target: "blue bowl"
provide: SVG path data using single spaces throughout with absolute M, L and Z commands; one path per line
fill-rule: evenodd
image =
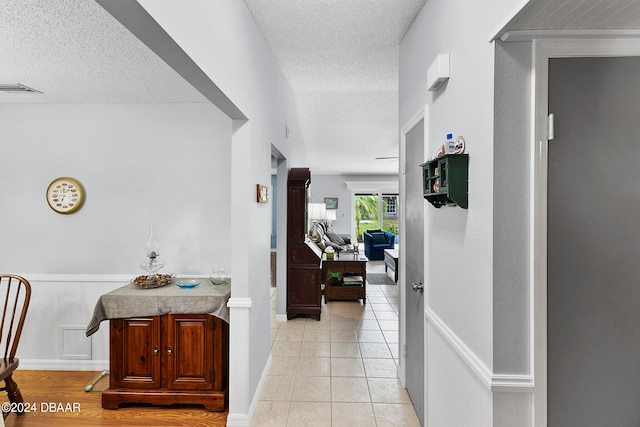
M 177 286 L 184 289 L 190 289 L 195 287 L 199 285 L 201 281 L 193 280 L 179 280 L 175 282 Z

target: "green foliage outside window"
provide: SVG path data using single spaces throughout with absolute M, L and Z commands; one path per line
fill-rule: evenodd
M 378 229 L 378 196 L 368 195 L 357 195 L 355 198 L 355 208 L 356 230 L 357 242 L 363 242 L 363 232 L 366 230 Z M 397 220 L 393 219 L 383 219 L 382 229 L 397 235 L 399 225 Z M 386 203 L 383 198 L 383 212 L 386 212 Z

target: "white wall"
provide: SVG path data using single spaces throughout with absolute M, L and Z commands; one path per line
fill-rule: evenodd
M 427 402 L 425 426 L 445 426 L 450 427 L 459 426 L 487 427 L 492 426 L 492 399 L 491 392 L 464 362 L 439 330 L 433 326 L 431 322 L 427 322 L 426 334 L 428 341 L 426 357 L 430 362 L 425 373 Z M 513 427 L 520 425 L 512 423 Z
M 0 246 L 0 271 L 22 274 L 33 282 L 32 300 L 19 350 L 21 366 L 48 369 L 106 369 L 108 365 L 108 335 L 104 326 L 92 338 L 85 338 L 84 332 L 99 296 L 126 283 L 131 278 L 144 272 L 139 266 L 146 258 L 145 244 L 150 224 L 157 225 L 161 256 L 167 264 L 163 271 L 179 274 L 208 274 L 213 265 L 230 263 L 228 251 L 230 214 L 229 204 L 231 121 L 211 104 L 150 104 L 68 105 L 0 104 L 0 126 L 3 130 L 0 181 L 5 189 L 0 211 L 0 231 L 4 244 Z M 60 215 L 50 209 L 45 199 L 45 191 L 50 181 L 57 176 L 74 176 L 84 185 L 87 196 L 85 205 L 73 215 Z M 67 355 L 82 356 L 78 361 Z
M 492 402 L 489 386 L 492 382 L 495 359 L 494 346 L 494 282 L 495 266 L 494 228 L 502 225 L 495 222 L 495 179 L 507 179 L 501 175 L 494 179 L 495 72 L 495 45 L 489 41 L 496 32 L 522 5 L 522 1 L 510 0 L 493 1 L 490 7 L 483 3 L 460 0 L 429 0 L 402 41 L 400 52 L 400 125 L 407 123 L 424 105 L 428 104 L 426 154 L 433 157 L 448 133 L 465 136 L 469 156 L 469 209 L 465 210 L 456 207 L 437 209 L 427 206 L 425 218 L 426 251 L 427 281 L 426 303 L 429 310 L 436 314 L 451 332 L 448 337 L 459 341 L 468 352 L 462 359 L 475 365 L 476 376 L 484 372 L 490 378 L 485 380 L 486 394 L 478 400 L 475 390 L 458 394 L 447 404 L 446 409 L 455 413 L 482 412 L 482 418 L 475 422 L 460 417 L 452 419 L 438 409 L 442 402 L 434 390 L 450 388 L 446 381 L 454 381 L 465 367 L 445 362 L 448 352 L 432 334 L 428 335 L 428 373 L 446 372 L 442 374 L 428 376 L 429 389 L 426 412 L 429 416 L 430 425 L 492 425 Z M 426 71 L 439 53 L 450 53 L 450 80 L 437 92 L 427 92 Z M 522 295 L 509 295 L 496 301 L 507 306 L 512 298 L 522 305 Z M 499 360 L 508 368 L 523 369 L 522 359 L 511 366 L 506 357 Z M 501 271 L 503 283 L 509 278 L 520 279 L 521 274 L 510 277 L 508 272 Z M 498 241 L 502 244 L 516 244 L 501 234 Z M 470 407 L 465 404 L 471 400 L 481 406 Z M 527 265 L 515 265 L 513 269 L 527 268 Z M 520 321 L 515 330 L 520 332 L 523 325 Z M 416 163 L 422 163 L 425 159 L 411 159 Z M 511 356 L 514 348 L 505 347 Z M 528 284 L 516 292 L 526 291 Z M 518 348 L 518 358 L 524 353 Z
M 306 154 L 292 92 L 273 56 L 244 3 L 237 0 L 192 0 L 177 2 L 170 0 L 142 0 L 138 1 L 211 80 L 242 112 L 249 120 L 245 123 L 235 123 L 232 148 L 232 219 L 231 228 L 234 240 L 231 246 L 233 275 L 232 304 L 237 306 L 232 309 L 231 353 L 230 422 L 239 424 L 248 421 L 250 411 L 245 400 L 253 401 L 270 355 L 269 322 L 269 310 L 270 204 L 255 204 L 255 184 L 269 185 L 271 168 L 271 145 L 275 147 L 286 160 L 286 167 L 303 167 Z M 286 215 L 278 215 L 278 234 L 284 236 L 286 223 Z M 278 257 L 283 260 L 286 256 L 285 245 L 278 244 Z M 234 331 L 234 319 L 249 323 Z M 278 300 L 285 297 L 286 287 L 278 287 Z M 291 129 L 292 139 L 285 140 L 285 125 Z M 241 375 L 248 375 L 246 382 Z
M 229 226 L 231 121 L 210 104 L 160 104 L 64 105 L 6 104 L 0 105 L 0 125 L 3 130 L 0 178 L 4 188 L 0 222 L 0 233 L 7 244 L 0 245 L 0 270 L 26 274 L 143 274 L 139 266 L 146 258 L 145 244 L 151 224 L 157 227 L 161 256 L 168 263 L 163 270 L 180 274 L 207 274 L 215 264 L 229 265 L 230 258 L 226 247 L 230 238 Z M 52 211 L 44 198 L 49 183 L 58 176 L 70 176 L 80 181 L 86 190 L 86 202 L 80 210 L 70 215 L 61 215 Z
M 493 154 L 493 88 L 494 46 L 487 40 L 503 19 L 495 16 L 495 10 L 507 10 L 514 0 L 503 0 L 489 8 L 480 3 L 436 0 L 427 2 L 402 42 L 400 56 L 400 124 L 404 125 L 424 104 L 429 104 L 428 130 L 425 152 L 433 157 L 448 133 L 464 136 L 469 154 L 469 210 L 459 208 L 427 209 L 426 226 L 432 239 L 427 252 L 433 257 L 428 264 L 439 266 L 429 272 L 428 304 L 469 346 L 490 369 L 492 364 L 492 326 Z M 426 71 L 438 53 L 450 53 L 450 80 L 437 92 L 427 92 L 426 87 Z M 411 159 L 416 163 L 422 163 L 424 159 Z

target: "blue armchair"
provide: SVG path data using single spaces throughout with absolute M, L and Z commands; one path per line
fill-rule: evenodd
M 385 231 L 377 230 L 367 230 L 363 232 L 364 241 L 365 255 L 370 260 L 384 260 L 384 249 L 394 249 L 395 240 L 396 236 L 393 234 Z

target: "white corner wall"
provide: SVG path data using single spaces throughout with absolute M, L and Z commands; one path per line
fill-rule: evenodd
M 524 3 L 514 0 L 500 0 L 490 5 L 460 0 L 429 0 L 400 44 L 400 125 L 407 123 L 424 105 L 428 105 L 427 123 L 429 131 L 425 145 L 426 156 L 434 156 L 448 132 L 465 138 L 469 155 L 469 210 L 448 207 L 436 209 L 427 204 L 425 210 L 425 265 L 426 309 L 440 327 L 434 328 L 431 322 L 427 322 L 427 406 L 425 411 L 430 425 L 465 426 L 498 426 L 507 400 L 501 394 L 497 401 L 496 391 L 513 391 L 507 384 L 517 384 L 514 389 L 521 387 L 528 379 L 519 383 L 520 377 L 496 376 L 494 370 L 496 356 L 494 348 L 494 275 L 495 255 L 494 238 L 495 192 L 494 188 L 495 46 L 490 39 Z M 450 80 L 436 92 L 427 92 L 426 71 L 439 53 L 450 53 Z M 518 408 L 530 408 L 530 394 L 525 392 L 514 397 Z M 411 159 L 405 167 L 416 167 L 427 159 Z M 520 421 L 529 414 L 518 413 L 514 419 Z M 499 301 L 507 305 L 512 295 Z M 518 305 L 523 300 L 517 295 Z
M 287 168 L 305 166 L 306 153 L 292 91 L 243 1 L 234 0 L 192 0 L 177 2 L 170 0 L 139 0 L 142 6 L 239 110 L 248 118 L 247 122 L 234 122 L 232 150 L 231 192 L 232 219 L 231 230 L 233 237 L 231 245 L 233 284 L 230 304 L 232 308 L 231 315 L 229 425 L 248 425 L 260 389 L 261 379 L 268 365 L 270 352 L 269 317 L 271 205 L 257 204 L 255 200 L 256 184 L 269 185 L 271 170 L 271 146 L 275 147 L 286 160 Z M 279 215 L 278 234 L 284 235 L 286 222 L 285 215 Z M 286 287 L 278 287 L 279 299 L 284 298 Z M 285 125 L 291 130 L 292 139 L 285 139 Z M 285 248 L 278 248 L 278 257 L 286 257 Z
M 531 175 L 532 83 L 532 42 L 496 42 L 495 106 L 494 169 L 494 269 L 494 330 L 493 344 L 494 352 L 493 373 L 532 375 L 531 356 L 532 348 L 531 326 L 532 310 L 530 274 L 531 222 L 530 208 L 531 192 Z

